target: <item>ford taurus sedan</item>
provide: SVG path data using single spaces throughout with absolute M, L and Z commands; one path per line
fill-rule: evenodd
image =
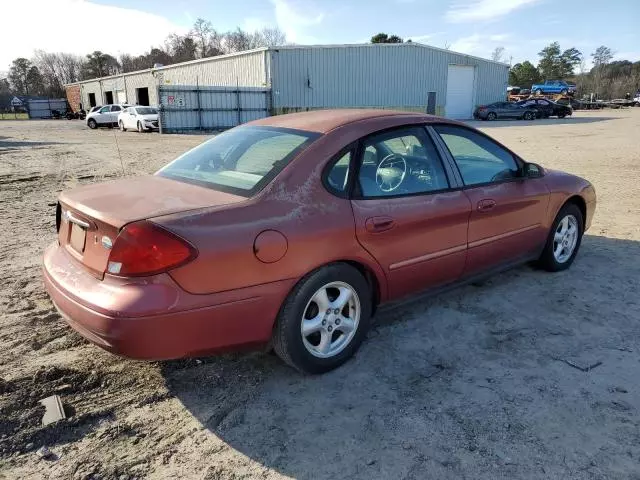
M 60 194 L 57 210 L 58 239 L 44 254 L 44 281 L 51 298 L 68 323 L 90 341 L 116 354 L 141 359 L 168 359 L 271 344 L 283 361 L 304 372 L 323 373 L 344 363 L 362 343 L 377 305 L 425 290 L 452 286 L 531 260 L 550 272 L 567 269 L 576 257 L 584 231 L 589 227 L 597 203 L 593 186 L 584 179 L 530 163 L 486 135 L 462 123 L 422 114 L 373 110 L 341 110 L 291 114 L 254 121 L 214 137 L 168 164 L 154 175 L 80 187 Z

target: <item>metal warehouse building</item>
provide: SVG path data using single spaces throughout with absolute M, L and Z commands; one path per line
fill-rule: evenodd
M 126 103 L 146 105 L 160 105 L 163 111 L 163 123 L 168 131 L 223 128 L 268 115 L 313 109 L 359 107 L 392 108 L 427 111 L 453 118 L 470 118 L 476 105 L 504 99 L 508 77 L 508 68 L 505 64 L 416 43 L 390 44 L 291 46 L 264 48 L 192 61 L 67 85 L 67 96 L 74 109 L 109 103 Z

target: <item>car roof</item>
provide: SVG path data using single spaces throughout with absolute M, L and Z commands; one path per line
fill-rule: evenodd
M 245 125 L 256 125 L 286 128 L 325 133 L 344 125 L 356 122 L 379 121 L 388 118 L 390 127 L 397 125 L 399 120 L 403 118 L 407 119 L 407 123 L 417 123 L 445 122 L 456 123 L 436 116 L 412 112 L 376 109 L 334 109 L 330 110 L 321 110 L 272 116 L 250 122 Z

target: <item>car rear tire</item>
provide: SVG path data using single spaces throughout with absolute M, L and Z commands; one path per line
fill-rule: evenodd
M 281 307 L 272 336 L 274 350 L 285 363 L 304 373 L 315 374 L 323 373 L 339 367 L 356 352 L 367 332 L 372 311 L 372 291 L 367 281 L 358 270 L 344 263 L 334 263 L 313 271 L 298 282 Z
M 87 123 L 88 127 L 91 129 L 96 129 L 98 125 L 97 126 L 97 122 L 93 119 L 89 119 Z
M 552 272 L 562 271 L 570 267 L 574 260 L 578 252 L 584 231 L 584 221 L 582 213 L 576 204 L 572 203 L 568 203 L 561 208 L 555 219 L 544 249 L 538 261 L 538 265 L 545 270 Z
M 562 119 L 566 117 L 566 113 L 559 113 L 558 116 L 558 118 Z
M 494 112 L 489 112 L 486 118 L 488 119 L 486 120 L 492 121 L 497 119 L 497 114 Z
M 124 123 L 121 121 L 119 121 L 119 125 L 120 129 L 122 132 L 126 132 L 126 128 L 124 127 Z
M 537 89 L 533 92 L 537 95 L 542 95 L 542 93 L 543 93 L 541 89 Z

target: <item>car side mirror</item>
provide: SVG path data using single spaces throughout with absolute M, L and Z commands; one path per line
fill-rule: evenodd
M 541 166 L 534 163 L 525 163 L 523 170 L 523 178 L 541 178 L 544 174 L 544 170 Z

